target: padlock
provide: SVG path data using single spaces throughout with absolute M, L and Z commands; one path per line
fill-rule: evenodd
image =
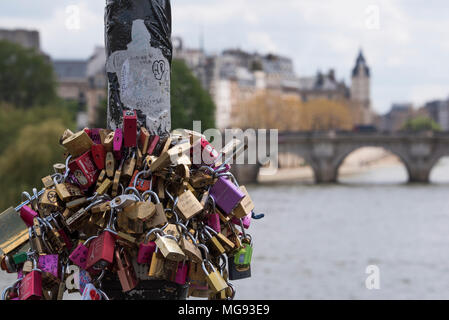
M 139 142 L 138 146 L 144 156 L 147 153 L 150 140 L 150 135 L 148 131 L 145 127 L 141 127 L 140 129 Z
M 149 192 L 147 193 L 151 194 L 152 198 L 154 197 L 156 201 L 155 208 L 155 212 L 153 216 L 147 220 L 145 224 L 147 229 L 151 229 L 163 226 L 164 225 L 168 222 L 162 203 L 160 201 L 158 195 L 153 192 Z M 148 199 L 149 202 L 152 199 Z
M 204 272 L 202 269 L 202 262 L 198 263 L 191 262 L 189 272 L 188 278 L 190 283 L 188 295 L 193 297 L 202 298 L 207 298 L 209 293 L 209 286 Z
M 206 279 L 209 286 L 212 291 L 216 293 L 220 292 L 228 288 L 228 285 L 221 275 L 215 268 L 210 261 L 206 260 L 204 260 L 201 266 L 206 276 Z M 208 265 L 211 271 L 207 270 L 206 263 L 206 261 Z
M 124 163 L 122 175 L 124 178 L 125 179 L 130 179 L 133 175 L 136 164 L 135 152 L 134 152 L 131 157 L 127 158 Z
M 90 283 L 85 286 L 84 291 L 82 291 L 81 300 L 103 300 L 103 293 L 99 290 L 91 283 Z
M 82 197 L 70 201 L 65 204 L 66 208 L 68 209 L 75 210 L 87 202 L 87 198 L 86 197 Z
M 62 251 L 65 247 L 65 243 L 62 237 L 59 233 L 47 220 L 43 219 L 42 221 L 46 227 L 48 236 L 48 239 L 51 244 L 51 246 L 55 249 L 57 253 L 61 253 Z
M 206 165 L 210 165 L 216 162 L 219 156 L 219 154 L 216 150 L 205 138 L 201 137 L 200 139 L 196 139 L 196 141 L 192 143 L 193 145 L 191 152 L 194 164 L 195 165 L 200 165 L 204 164 Z
M 155 205 L 150 202 L 143 202 L 139 201 L 132 204 L 124 209 L 124 211 L 128 220 L 128 228 L 136 233 L 143 233 L 144 227 L 147 221 L 153 217 L 156 211 Z
M 207 244 L 210 249 L 210 252 L 212 256 L 217 257 L 222 255 L 227 252 L 226 251 L 226 250 L 222 244 L 218 239 L 217 236 L 210 234 L 209 230 L 203 229 L 203 233 L 208 237 Z
M 107 152 L 106 157 L 106 164 L 105 162 L 106 173 L 109 178 L 111 178 L 114 176 L 115 166 L 115 161 L 114 156 L 112 152 Z
M 109 134 L 113 133 L 113 131 L 108 129 L 100 129 L 99 131 L 100 139 L 100 143 L 103 144 L 104 144 L 105 139 L 106 139 Z
M 252 213 L 250 213 L 247 215 L 242 219 L 238 219 L 235 217 L 234 216 L 231 220 L 233 224 L 238 225 L 243 225 L 244 228 L 247 229 L 250 227 L 251 222 L 252 218 L 251 219 Z
M 235 280 L 246 279 L 251 277 L 251 266 L 250 264 L 246 265 L 237 265 L 234 260 L 231 256 L 228 260 L 228 267 L 229 279 L 231 280 Z
M 214 198 L 216 205 L 226 214 L 230 214 L 237 206 L 241 202 L 245 195 L 239 188 L 228 179 L 221 175 L 212 187 L 210 191 L 210 195 Z
M 68 183 L 62 183 L 56 185 L 55 189 L 58 196 L 63 202 L 67 202 L 71 200 L 72 198 L 77 197 L 81 197 L 83 194 L 80 189 L 76 186 L 72 184 Z
M 38 268 L 43 272 L 47 272 L 53 275 L 54 277 L 59 278 L 59 255 L 55 254 L 50 254 L 48 255 L 40 255 L 38 259 Z
M 41 180 L 45 188 L 50 188 L 54 186 L 54 182 L 50 175 L 49 176 L 43 177 Z
M 157 246 L 161 251 L 161 252 L 166 259 L 174 261 L 182 261 L 185 259 L 185 255 L 181 248 L 179 246 L 175 237 L 169 235 L 165 235 L 161 236 L 160 234 L 157 234 L 157 238 L 155 242 Z
M 62 144 L 68 151 L 72 156 L 74 158 L 78 157 L 90 150 L 93 144 L 94 144 L 92 140 L 87 133 L 83 130 L 81 131 L 76 133 L 72 135 L 71 135 L 62 142 Z
M 93 268 L 99 269 L 103 269 L 113 262 L 114 255 L 115 241 L 115 237 L 112 232 L 105 229 L 99 236 L 92 240 L 91 244 L 90 244 L 87 258 L 86 267 L 88 269 Z
M 247 216 L 251 214 L 255 207 L 250 196 L 249 195 L 245 186 L 240 186 L 240 190 L 245 194 L 245 196 L 242 200 L 232 212 L 233 216 L 239 219 L 245 218 Z
M 203 210 L 203 206 L 201 204 L 198 200 L 190 190 L 187 190 L 179 196 L 176 208 L 181 216 L 185 221 L 189 220 L 198 214 Z
M 190 262 L 187 261 L 177 262 L 177 267 L 176 269 L 171 271 L 168 278 L 170 282 L 171 281 L 174 282 L 180 285 L 184 285 L 186 284 L 189 271 Z
M 165 277 L 165 271 L 164 269 L 165 261 L 164 257 L 161 252 L 160 252 L 158 247 L 156 247 L 156 249 L 152 256 L 149 270 L 148 275 L 151 279 L 161 279 Z
M 26 205 L 25 205 L 21 207 L 20 212 L 20 216 L 24 222 L 28 227 L 32 227 L 34 225 L 33 220 L 33 219 L 38 217 L 38 213 Z
M 25 252 L 19 252 L 19 253 L 14 254 L 12 258 L 15 265 L 20 265 L 24 263 L 28 258 L 28 254 Z M 8 257 L 7 255 L 6 257 Z
M 31 248 L 39 254 L 41 254 L 45 253 L 44 244 L 45 243 L 43 238 L 39 223 L 37 223 L 31 228 L 32 232 L 29 233 L 29 237 L 31 246 Z M 37 218 L 35 218 L 34 221 L 37 221 Z
M 214 237 L 216 237 L 226 251 L 226 253 L 228 253 L 232 252 L 235 248 L 235 244 L 220 232 L 217 232 L 213 229 L 208 226 L 205 226 L 206 229 L 210 232 L 211 232 Z
M 150 140 L 149 145 L 147 150 L 147 154 L 152 155 L 156 154 L 155 153 L 156 148 L 160 140 L 160 136 L 156 135 L 152 135 L 150 138 Z
M 37 262 L 34 258 L 34 268 L 29 273 L 25 275 L 20 284 L 19 297 L 20 300 L 40 300 L 43 298 L 42 285 L 42 271 L 37 268 Z
M 150 264 L 153 253 L 156 251 L 156 243 L 153 241 L 149 241 L 149 237 L 156 232 L 158 232 L 162 234 L 163 231 L 160 229 L 153 229 L 146 234 L 143 242 L 139 244 L 139 247 L 137 259 L 137 263 L 142 264 Z
M 221 232 L 221 228 L 220 217 L 218 213 L 216 212 L 215 212 L 208 215 L 207 224 L 210 227 L 216 232 Z
M 136 177 L 139 172 L 140 171 L 136 170 L 135 171 L 130 181 L 129 187 L 133 187 L 134 186 L 134 182 L 135 180 L 136 182 L 135 188 L 140 192 L 145 192 L 149 190 L 150 190 L 151 185 L 151 181 L 150 180 L 146 180 L 139 177 L 136 179 Z
M 61 226 L 53 215 L 52 215 L 48 217 L 50 218 L 49 219 L 54 222 L 54 225 L 62 240 L 65 244 L 65 247 L 69 250 L 71 250 L 73 246 L 73 244 L 70 238 L 67 234 L 65 230 Z M 59 216 L 61 217 L 60 213 Z
M 69 259 L 76 265 L 85 270 L 87 267 L 87 259 L 89 251 L 88 245 L 90 241 L 98 237 L 94 236 L 87 239 L 84 243 L 80 243 L 72 252 L 69 256 Z
M 115 251 L 115 260 L 117 268 L 117 274 L 122 287 L 122 292 L 127 292 L 133 290 L 137 286 L 138 282 L 133 266 L 126 251 L 124 250 L 120 250 L 118 247 Z
M 98 195 L 102 195 L 106 193 L 112 185 L 113 183 L 110 179 L 106 178 L 96 190 L 96 192 Z
M 47 214 L 58 211 L 62 208 L 61 207 L 58 202 L 58 197 L 57 193 L 55 189 L 45 189 L 45 190 L 39 201 L 38 207 L 40 211 L 44 212 Z
M 113 132 L 109 132 L 109 133 L 105 138 L 102 143 L 104 147 L 106 152 L 113 152 L 113 147 L 115 132 L 111 131 Z
M 1 261 L 1 269 L 7 272 L 8 273 L 14 273 L 18 272 L 18 266 L 19 264 L 15 262 L 14 258 L 9 255 L 3 255 Z M 27 256 L 25 252 L 25 261 L 21 263 L 23 263 L 26 262 Z
M 136 147 L 137 143 L 137 115 L 135 110 L 124 110 L 123 113 L 123 126 L 124 134 L 123 132 L 124 140 L 124 147 L 127 148 L 132 147 Z
M 91 147 L 92 156 L 96 166 L 99 170 L 103 170 L 105 167 L 106 150 L 102 144 L 96 144 Z
M 252 257 L 253 249 L 251 242 L 251 240 L 246 239 L 242 239 L 242 247 L 238 249 L 238 250 L 235 254 L 233 260 L 236 265 L 241 266 L 245 266 L 250 264 L 251 262 Z
M 95 144 L 101 144 L 101 138 L 100 131 L 103 129 L 97 128 L 91 128 L 88 133 L 85 128 L 85 132 L 86 131 L 93 142 Z
M 120 161 L 122 158 L 122 154 L 123 138 L 123 134 L 121 129 L 119 128 L 117 128 L 114 133 L 113 152 L 114 156 L 117 161 Z
M 123 162 L 123 158 L 122 161 L 119 166 L 119 168 L 115 171 L 114 176 L 112 187 L 112 191 L 111 195 L 114 197 L 116 197 L 118 193 L 118 189 L 119 187 L 122 170 L 124 161 Z
M 81 269 L 79 271 L 79 292 L 82 293 L 83 293 L 87 285 L 89 285 L 91 282 L 92 284 L 92 278 L 90 274 L 87 270 Z
M 94 163 L 90 149 L 88 151 L 74 160 L 69 163 L 69 168 L 74 175 L 78 183 L 83 190 L 88 189 L 91 185 L 95 184 L 99 174 L 99 172 Z

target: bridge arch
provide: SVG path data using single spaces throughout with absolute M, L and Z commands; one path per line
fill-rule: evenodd
M 402 153 L 401 155 L 401 150 L 394 150 L 394 148 L 388 147 L 372 144 L 364 144 L 350 147 L 338 154 L 336 156 L 334 164 L 336 173 L 336 177 L 335 180 L 338 181 L 340 170 L 342 166 L 346 159 L 359 150 L 366 148 L 374 148 L 383 150 L 387 152 L 392 155 L 396 156 L 405 169 L 408 179 L 410 179 L 411 174 L 411 170 L 407 161 L 407 159 Z

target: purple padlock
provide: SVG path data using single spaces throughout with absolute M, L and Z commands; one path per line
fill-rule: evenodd
M 217 232 L 218 233 L 222 232 L 221 231 L 221 227 L 219 214 L 217 213 L 213 213 L 208 216 L 207 225 Z
M 101 144 L 100 128 L 93 128 L 91 129 L 90 130 L 90 137 L 92 141 L 96 144 Z
M 38 265 L 39 269 L 40 269 L 45 272 L 51 273 L 53 275 L 57 278 L 59 278 L 59 256 L 57 255 L 41 255 L 39 256 Z
M 217 206 L 226 214 L 230 214 L 234 209 L 241 201 L 246 195 L 234 184 L 228 179 L 222 176 L 217 179 L 217 181 L 210 190 L 210 194 L 213 198 Z
M 115 131 L 114 135 L 113 146 L 113 153 L 116 160 L 121 160 L 122 156 L 123 135 L 122 129 L 118 128 Z
M 28 227 L 32 227 L 33 225 L 33 219 L 36 217 L 38 217 L 38 213 L 36 212 L 28 206 L 26 205 L 24 205 L 20 210 L 20 216 L 24 222 Z
M 174 282 L 181 285 L 185 285 L 187 281 L 187 277 L 189 272 L 189 263 L 185 261 L 179 263 Z

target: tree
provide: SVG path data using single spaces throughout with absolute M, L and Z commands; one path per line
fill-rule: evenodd
M 34 50 L 24 48 L 16 44 L 5 41 L 0 41 L 0 102 L 8 103 L 17 107 L 28 108 L 38 105 L 44 105 L 52 102 L 56 99 L 55 82 L 52 66 L 43 55 L 38 53 Z
M 348 106 L 342 102 L 333 100 L 319 99 L 309 101 L 303 105 L 300 120 L 301 118 L 301 129 L 307 131 L 316 131 L 339 130 L 351 130 L 353 126 L 353 122 L 350 110 Z
M 279 92 L 267 91 L 261 91 L 247 100 L 240 103 L 234 124 L 236 126 L 243 128 L 260 128 L 284 130 L 299 130 L 301 106 L 301 102 L 298 97 L 292 96 L 282 96 Z
M 321 99 L 311 100 L 307 102 L 302 102 L 298 96 L 281 94 L 280 92 L 262 91 L 244 102 L 237 108 L 239 111 L 235 125 L 244 128 L 274 128 L 279 130 L 302 131 L 348 130 L 352 129 L 353 122 L 349 107 L 345 103 L 332 100 Z
M 203 89 L 200 82 L 192 73 L 187 66 L 182 60 L 174 59 L 172 62 L 171 87 L 171 107 L 172 129 L 183 128 L 192 129 L 193 121 L 200 120 L 201 124 L 203 130 L 215 127 L 215 106 L 208 92 Z
M 422 116 L 418 116 L 407 120 L 404 124 L 402 128 L 402 130 L 409 131 L 415 131 L 415 132 L 431 130 L 432 131 L 442 131 L 441 126 L 432 119 L 428 117 Z

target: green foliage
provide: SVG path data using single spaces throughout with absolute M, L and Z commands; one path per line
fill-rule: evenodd
M 172 129 L 183 128 L 192 129 L 193 121 L 200 120 L 202 130 L 204 130 L 215 127 L 215 106 L 208 92 L 202 88 L 200 81 L 195 77 L 183 61 L 174 59 L 172 63 L 171 90 L 171 107 Z
M 58 106 L 38 107 L 26 110 L 15 108 L 10 106 L 0 105 L 0 161 L 0 208 L 0 212 L 7 207 L 16 205 L 20 201 L 21 191 L 31 192 L 33 187 L 42 188 L 41 178 L 53 172 L 52 165 L 58 162 L 63 162 L 63 148 L 58 144 L 59 138 L 66 128 L 74 129 L 75 125 L 73 111 L 67 106 L 62 104 Z
M 38 105 L 45 105 L 54 101 L 56 97 L 54 73 L 51 65 L 44 56 L 31 49 L 27 49 L 15 44 L 5 41 L 0 41 L 0 102 L 11 104 L 17 107 L 28 108 Z
M 429 131 L 427 130 L 436 131 L 440 131 L 442 130 L 439 124 L 435 122 L 435 121 L 428 117 L 422 116 L 417 116 L 419 117 L 412 118 L 407 120 L 404 124 L 402 130 L 409 131 Z

